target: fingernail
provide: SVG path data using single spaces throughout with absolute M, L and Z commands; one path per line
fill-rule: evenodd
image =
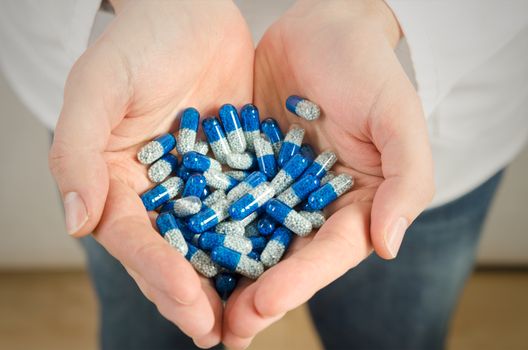
M 390 228 L 387 233 L 385 237 L 385 242 L 388 249 L 393 259 L 397 256 L 397 255 L 407 228 L 408 228 L 408 222 L 406 218 L 401 217 L 395 221 Z
M 65 216 L 66 226 L 67 232 L 71 235 L 75 233 L 86 223 L 88 219 L 87 210 L 83 200 L 80 195 L 76 192 L 68 192 L 64 197 L 63 203 L 64 201 Z

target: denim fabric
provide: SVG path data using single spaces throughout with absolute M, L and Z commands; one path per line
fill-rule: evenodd
M 310 311 L 326 349 L 406 349 L 424 349 L 431 350 L 443 348 L 449 320 L 461 289 L 472 268 L 480 231 L 491 200 L 503 173 L 499 173 L 478 188 L 450 204 L 424 212 L 409 228 L 397 259 L 393 261 L 384 261 L 373 255 L 354 269 L 317 294 L 309 303 Z M 129 350 L 196 349 L 191 340 L 161 316 L 154 305 L 144 297 L 135 283 L 118 261 L 112 257 L 91 237 L 84 237 L 81 242 L 88 256 L 88 265 L 100 304 L 100 344 L 103 349 L 114 350 Z

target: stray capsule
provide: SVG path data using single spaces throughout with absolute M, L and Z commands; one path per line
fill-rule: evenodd
M 259 220 L 257 224 L 257 228 L 259 233 L 264 236 L 268 236 L 272 234 L 275 230 L 276 226 L 276 222 L 268 215 L 266 214 Z
M 321 179 L 321 186 L 324 185 L 334 178 L 336 177 L 336 176 L 335 172 L 331 171 L 328 171 L 325 176 Z
M 213 232 L 205 232 L 200 235 L 199 241 L 199 245 L 201 249 L 207 250 L 211 250 L 218 246 L 223 246 L 243 254 L 248 254 L 253 248 L 252 243 L 249 238 L 243 236 L 235 235 L 231 235 L 221 234 Z
M 266 211 L 272 218 L 280 223 L 298 235 L 302 237 L 308 235 L 312 231 L 312 227 L 311 222 L 306 219 L 293 209 L 287 206 L 287 205 L 276 199 L 271 199 L 267 204 Z
M 209 147 L 206 141 L 197 141 L 194 145 L 194 146 L 193 150 L 203 155 L 207 155 L 208 151 L 209 151 Z
M 166 212 L 159 215 L 156 220 L 156 224 L 160 233 L 164 238 L 172 247 L 176 248 L 179 252 L 185 256 L 188 251 L 188 247 L 186 242 L 182 234 L 174 217 L 170 213 Z
M 310 161 L 302 155 L 303 154 L 298 153 L 291 158 L 278 173 L 271 182 L 271 186 L 274 187 L 276 193 L 280 193 L 293 183 L 306 169 L 309 165 Z
M 202 206 L 201 200 L 195 196 L 187 196 L 189 197 L 184 197 L 176 200 L 172 200 L 164 204 L 162 208 L 162 213 L 167 211 L 171 213 L 175 216 L 179 218 L 185 217 L 196 214 L 201 210 Z
M 267 180 L 265 175 L 259 171 L 255 171 L 249 175 L 244 180 L 231 190 L 227 193 L 227 197 L 228 201 L 233 202 L 241 198 L 245 194 L 252 190 L 252 189 L 256 187 Z
M 167 133 L 160 136 L 151 141 L 141 148 L 137 154 L 137 158 L 139 162 L 146 165 L 150 164 L 154 162 L 175 148 L 176 144 L 176 139 L 171 133 Z
M 216 190 L 206 197 L 202 202 L 202 204 L 206 206 L 210 206 L 220 200 L 226 200 L 227 198 L 224 190 Z
M 321 211 L 300 211 L 299 214 L 304 217 L 312 223 L 313 228 L 319 228 L 325 223 L 326 219 L 323 212 Z
M 183 187 L 183 181 L 178 177 L 170 177 L 162 183 L 149 190 L 141 195 L 141 199 L 146 209 L 149 211 L 153 210 L 169 201 L 171 199 L 175 197 L 182 191 Z
M 199 125 L 200 113 L 194 108 L 191 107 L 184 110 L 180 119 L 180 125 L 179 132 L 177 138 L 177 146 L 178 152 L 182 155 L 193 150 L 195 145 L 196 137 Z
M 233 151 L 231 150 L 223 129 L 218 119 L 214 117 L 210 117 L 202 120 L 202 127 L 216 160 L 222 164 L 226 164 L 226 156 Z
M 209 207 L 203 207 L 201 211 L 195 215 L 191 216 L 188 222 L 188 226 L 190 230 L 196 233 L 200 233 L 212 228 L 224 220 L 228 217 L 228 212 L 229 202 L 220 200 L 216 202 Z
M 187 197 L 192 196 L 200 198 L 204 191 L 207 186 L 207 182 L 205 176 L 201 174 L 196 173 L 189 176 L 186 182 L 182 193 L 182 197 Z
M 231 171 L 226 171 L 225 174 L 234 178 L 238 181 L 243 181 L 250 173 L 250 172 L 242 170 L 229 170 Z
M 237 275 L 230 273 L 219 273 L 215 278 L 215 288 L 217 292 L 223 301 L 227 300 L 236 287 L 238 280 Z
M 354 181 L 351 175 L 345 174 L 340 174 L 330 181 L 311 194 L 308 198 L 308 204 L 311 210 L 322 210 L 329 204 L 348 191 L 353 185 Z
M 241 153 L 245 152 L 246 148 L 246 141 L 240 121 L 236 108 L 230 104 L 226 104 L 220 107 L 219 116 L 222 122 L 225 131 L 227 135 L 228 142 L 230 146 L 231 151 L 237 153 Z
M 269 179 L 273 178 L 277 173 L 277 167 L 272 147 L 269 141 L 260 136 L 254 138 L 254 146 L 260 171 Z
M 235 179 L 219 171 L 211 170 L 204 173 L 208 186 L 212 188 L 228 191 L 236 186 L 239 182 Z
M 214 277 L 218 272 L 218 267 L 204 251 L 191 244 L 188 243 L 188 252 L 185 257 L 191 264 L 196 270 L 204 276 L 210 278 Z
M 260 257 L 261 262 L 268 268 L 277 264 L 281 259 L 288 248 L 292 240 L 292 235 L 291 231 L 284 227 L 278 227 L 274 232 L 261 254 Z
M 284 136 L 277 122 L 272 118 L 268 118 L 261 123 L 260 127 L 262 132 L 264 133 L 271 143 L 275 156 L 278 156 L 284 137 Z
M 306 120 L 311 121 L 320 118 L 320 110 L 319 106 L 307 99 L 297 96 L 293 95 L 288 97 L 285 104 L 288 111 Z
M 337 157 L 335 153 L 331 151 L 325 151 L 319 155 L 314 161 L 310 167 L 306 170 L 303 176 L 312 175 L 318 177 L 319 179 L 323 178 L 336 162 L 337 161 Z
M 242 107 L 240 114 L 241 114 L 241 121 L 242 127 L 246 141 L 247 149 L 252 152 L 254 151 L 254 147 L 253 142 L 254 138 L 260 134 L 259 126 L 260 126 L 259 116 L 259 112 L 256 106 L 252 104 L 247 104 Z
M 276 194 L 273 188 L 268 182 L 264 182 L 253 189 L 248 193 L 243 196 L 232 204 L 229 209 L 229 213 L 232 218 L 236 220 L 241 220 L 254 212 L 258 209 L 264 206 L 266 202 L 272 198 Z
M 175 172 L 178 166 L 178 158 L 172 154 L 168 153 L 153 163 L 149 168 L 147 173 L 148 177 L 152 182 L 157 183 L 161 182 L 167 178 L 171 173 Z
M 263 273 L 264 267 L 262 263 L 247 256 L 228 248 L 221 246 L 216 246 L 211 253 L 211 260 L 217 264 L 225 268 L 230 271 L 239 273 L 240 274 L 251 279 L 256 279 Z
M 183 155 L 182 159 L 182 163 L 188 170 L 194 171 L 205 172 L 211 170 L 221 171 L 221 165 L 218 161 L 207 156 L 194 151 L 190 151 Z
M 248 152 L 242 153 L 230 153 L 226 158 L 227 163 L 231 168 L 236 169 L 240 169 L 244 170 L 251 169 L 255 168 L 257 164 L 257 159 L 253 154 Z
M 297 125 L 291 125 L 290 129 L 286 135 L 281 147 L 278 157 L 278 163 L 281 168 L 295 155 L 300 152 L 300 147 L 304 137 L 305 130 Z
M 316 177 L 312 175 L 307 175 L 309 176 L 304 176 L 296 182 L 285 191 L 280 194 L 277 198 L 279 200 L 283 203 L 292 208 L 300 203 L 310 195 L 314 191 L 319 188 L 320 180 Z

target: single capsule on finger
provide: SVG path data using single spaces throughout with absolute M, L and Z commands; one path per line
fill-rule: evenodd
M 247 254 L 251 251 L 253 247 L 250 239 L 243 236 L 237 235 L 230 235 L 222 234 L 211 232 L 205 232 L 200 235 L 199 241 L 199 246 L 204 250 L 211 250 L 218 246 L 223 246 L 243 254 Z
M 241 153 L 245 152 L 246 148 L 246 141 L 240 121 L 236 108 L 230 104 L 226 104 L 220 107 L 219 116 L 222 122 L 225 131 L 227 135 L 227 138 L 231 151 L 235 153 Z
M 220 200 L 226 200 L 227 198 L 224 190 L 216 190 L 206 197 L 202 202 L 202 204 L 206 206 L 210 206 Z
M 265 139 L 261 136 L 254 137 L 254 146 L 258 164 L 260 171 L 269 179 L 273 178 L 277 173 L 277 167 L 275 158 L 272 147 L 269 141 Z
M 234 221 L 226 221 L 219 223 L 215 228 L 215 232 L 220 234 L 227 235 L 244 236 L 245 231 L 245 227 L 238 222 Z
M 317 157 L 309 168 L 304 172 L 303 176 L 311 175 L 315 176 L 320 179 L 323 178 L 336 162 L 337 161 L 337 157 L 335 153 L 331 151 L 324 151 Z
M 306 219 L 293 209 L 287 206 L 287 205 L 276 199 L 270 199 L 266 206 L 266 212 L 275 220 L 280 223 L 293 232 L 301 237 L 306 236 L 312 231 L 312 226 L 311 222 Z
M 336 176 L 335 172 L 331 171 L 328 171 L 325 176 L 321 179 L 321 186 L 324 185 L 334 178 L 336 177 Z
M 204 173 L 208 186 L 212 188 L 219 189 L 226 191 L 228 191 L 236 186 L 239 182 L 235 179 L 219 171 L 211 170 Z
M 252 154 L 248 152 L 242 153 L 232 153 L 227 155 L 226 159 L 227 163 L 231 168 L 245 170 L 249 169 L 253 169 L 257 166 L 257 161 L 256 157 Z
M 266 214 L 259 220 L 257 224 L 257 228 L 259 233 L 264 236 L 268 236 L 272 234 L 275 230 L 276 226 L 276 222 L 270 216 Z
M 262 263 L 236 251 L 222 246 L 216 246 L 211 252 L 211 260 L 220 266 L 221 266 L 232 272 L 236 272 L 251 279 L 256 279 L 263 273 L 264 267 Z
M 312 211 L 315 210 L 322 210 L 329 204 L 345 193 L 354 185 L 354 181 L 351 175 L 345 174 L 340 174 L 330 181 L 311 194 L 308 198 L 308 204 Z
M 168 153 L 153 163 L 149 168 L 147 173 L 148 177 L 152 182 L 157 183 L 161 182 L 167 178 L 171 173 L 175 172 L 178 166 L 178 158 L 172 154 Z
M 146 165 L 151 164 L 163 156 L 168 153 L 176 147 L 176 139 L 171 133 L 167 133 L 160 136 L 151 141 L 141 148 L 137 154 L 137 158 L 139 162 Z
M 196 137 L 199 125 L 200 113 L 194 108 L 191 107 L 184 110 L 181 116 L 180 121 L 180 125 L 179 132 L 177 138 L 177 147 L 178 153 L 182 155 L 193 150 L 195 145 Z
M 184 197 L 176 200 L 172 200 L 164 204 L 162 208 L 162 212 L 166 211 L 171 213 L 175 216 L 179 218 L 185 217 L 196 214 L 201 210 L 202 206 L 201 200 L 195 196 L 187 196 L 189 197 Z
M 238 181 L 242 182 L 250 173 L 249 171 L 239 170 L 232 170 L 228 171 L 225 171 L 224 173 L 229 176 L 237 180 Z
M 288 111 L 308 121 L 312 121 L 320 117 L 320 109 L 318 105 L 307 99 L 295 95 L 291 95 L 293 96 L 288 97 L 285 104 Z
M 280 193 L 290 186 L 306 169 L 310 165 L 310 161 L 299 153 L 292 157 L 276 175 L 271 182 L 271 186 L 274 187 L 276 193 Z
M 241 220 L 253 213 L 258 209 L 264 206 L 266 202 L 272 198 L 275 194 L 273 187 L 272 188 L 268 182 L 264 182 L 253 189 L 248 193 L 243 196 L 232 204 L 229 209 L 229 213 L 232 218 L 236 220 Z
M 264 133 L 271 143 L 274 154 L 278 156 L 284 137 L 284 136 L 277 122 L 272 118 L 268 118 L 261 123 L 260 127 L 263 133 Z
M 305 130 L 297 125 L 292 125 L 289 130 L 285 137 L 280 150 L 278 157 L 278 163 L 281 168 L 295 155 L 300 152 L 300 147 L 302 143 L 304 136 Z
M 194 145 L 193 151 L 194 149 L 194 151 L 203 155 L 207 155 L 208 151 L 209 151 L 209 147 L 206 141 L 197 141 Z
M 195 171 L 204 172 L 211 170 L 221 171 L 222 168 L 220 163 L 218 161 L 207 156 L 194 151 L 191 151 L 184 154 L 182 158 L 182 163 L 185 167 L 191 171 Z
M 238 280 L 237 275 L 230 273 L 219 273 L 215 278 L 215 289 L 223 301 L 227 300 L 236 287 Z
M 249 175 L 240 183 L 232 189 L 227 193 L 227 197 L 228 201 L 233 202 L 241 198 L 245 194 L 252 190 L 252 189 L 256 187 L 267 180 L 265 175 L 259 171 L 255 171 Z
M 293 236 L 290 230 L 284 227 L 278 227 L 274 232 L 261 254 L 260 259 L 264 266 L 268 268 L 277 264 L 281 259 L 288 248 L 292 240 Z
M 175 176 L 176 177 L 171 177 L 164 181 L 164 182 L 149 190 L 140 196 L 145 208 L 149 211 L 153 210 L 169 201 L 171 199 L 177 196 L 182 191 L 183 187 L 183 182 L 180 178 Z
M 182 197 L 188 197 L 192 196 L 200 198 L 203 194 L 204 190 L 207 186 L 207 182 L 205 176 L 201 174 L 196 173 L 189 176 L 186 182 L 182 193 Z
M 190 230 L 196 233 L 201 233 L 208 230 L 212 228 L 224 220 L 229 216 L 228 211 L 229 206 L 229 202 L 221 200 L 216 202 L 209 207 L 203 207 L 201 211 L 195 215 L 191 216 L 188 222 L 188 226 Z
M 226 156 L 233 151 L 231 150 L 223 129 L 218 119 L 214 117 L 210 117 L 202 120 L 202 127 L 211 148 L 213 152 L 215 159 L 222 164 L 226 164 Z
M 313 228 L 320 228 L 325 223 L 326 219 L 323 212 L 321 211 L 300 211 L 299 214 L 308 220 L 312 223 Z
M 156 220 L 156 224 L 160 233 L 165 240 L 173 247 L 178 250 L 181 254 L 185 256 L 188 251 L 188 247 L 186 242 L 180 230 L 174 217 L 170 213 L 166 212 L 159 215 Z
M 218 272 L 218 267 L 204 251 L 191 244 L 188 243 L 188 252 L 185 257 L 198 272 L 204 276 L 210 278 L 214 277 Z
M 280 194 L 277 198 L 279 200 L 283 203 L 292 208 L 300 203 L 310 195 L 314 191 L 319 188 L 320 180 L 316 177 L 312 175 L 307 175 L 309 176 L 304 176 L 296 182 L 285 191 Z
M 254 150 L 253 141 L 256 136 L 259 136 L 260 132 L 259 128 L 260 124 L 259 117 L 259 112 L 256 106 L 251 104 L 247 104 L 242 107 L 241 112 L 241 121 L 242 127 L 246 141 L 248 151 L 253 152 Z

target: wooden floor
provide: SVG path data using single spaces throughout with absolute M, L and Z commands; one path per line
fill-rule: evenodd
M 39 349 L 69 350 L 96 349 L 96 305 L 88 278 L 84 272 L 63 272 L 47 273 L 0 273 L 0 349 L 18 350 Z M 476 272 L 467 286 L 456 314 L 449 340 L 449 350 L 528 349 L 528 272 Z M 251 346 L 251 350 L 288 349 L 316 350 L 322 349 L 308 317 L 306 309 L 302 307 L 291 312 L 282 320 L 261 334 Z

